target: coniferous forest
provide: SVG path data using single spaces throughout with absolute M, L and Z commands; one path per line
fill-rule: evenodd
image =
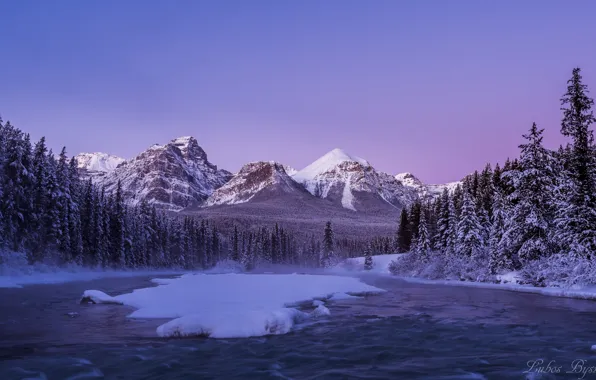
M 596 151 L 591 127 L 595 120 L 592 108 L 594 104 L 582 79 L 580 69 L 575 68 L 561 101 L 562 118 L 560 132 L 568 139 L 568 143 L 553 151 L 545 148 L 542 141 L 544 129 L 532 124 L 519 147 L 521 156 L 494 167 L 490 165 L 465 177 L 463 184 L 450 193 L 445 189 L 441 196 L 431 201 L 418 202 L 402 212 L 396 238 L 396 247 L 399 252 L 413 251 L 406 259 L 394 263 L 391 269 L 393 273 L 436 278 L 454 278 L 462 280 L 481 281 L 496 280 L 496 275 L 518 270 L 526 283 L 541 286 L 596 282 L 596 269 L 594 257 L 596 253 Z
M 210 268 L 225 260 L 232 260 L 249 269 L 261 264 L 281 264 L 328 268 L 341 258 L 411 251 L 390 268 L 396 274 L 477 281 L 494 281 L 499 274 L 517 270 L 529 284 L 539 285 L 583 282 L 596 283 L 596 268 L 593 257 L 596 253 L 596 151 L 591 127 L 595 120 L 592 109 L 594 103 L 582 79 L 580 69 L 575 68 L 561 101 L 562 118 L 560 132 L 569 142 L 555 150 L 548 150 L 542 143 L 544 130 L 534 123 L 523 136 L 519 157 L 506 160 L 503 165 L 490 165 L 465 177 L 460 186 L 433 199 L 423 199 L 402 210 L 394 237 L 378 236 L 365 241 L 334 237 L 331 221 L 321 228 L 321 235 L 305 237 L 276 224 L 257 228 L 220 231 L 214 223 L 204 219 L 164 212 L 147 203 L 132 206 L 126 203 L 120 188 L 110 194 L 90 180 L 81 180 L 75 159 L 68 156 L 65 148 L 57 155 L 47 148 L 44 137 L 32 145 L 29 135 L 7 122 L 0 121 L 0 250 L 22 254 L 29 263 L 72 264 L 89 267 L 130 268 Z
M 355 240 L 334 238 L 331 223 L 321 227 L 321 235 L 298 238 L 294 233 L 276 224 L 251 230 L 242 230 L 237 227 L 230 231 L 220 231 L 216 225 L 204 219 L 170 214 L 145 203 L 135 206 L 128 205 L 123 197 L 120 185 L 112 195 L 89 180 L 80 179 L 76 159 L 67 156 L 65 147 L 57 156 L 48 148 L 44 137 L 32 145 L 29 135 L 7 122 L 0 121 L 0 251 L 17 253 L 26 256 L 28 264 L 47 263 L 54 265 L 78 265 L 88 267 L 121 268 L 167 268 L 208 269 L 225 260 L 233 260 L 249 270 L 259 264 L 283 264 L 315 267 L 332 265 L 339 257 L 357 256 L 367 243 Z M 372 239 L 376 253 L 391 253 L 392 249 L 391 238 L 379 237 Z

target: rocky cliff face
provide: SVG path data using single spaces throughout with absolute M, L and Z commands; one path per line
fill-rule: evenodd
M 287 194 L 301 194 L 306 192 L 301 185 L 295 182 L 288 174 L 284 165 L 272 161 L 270 162 L 255 162 L 244 165 L 238 173 L 228 182 L 213 193 L 202 206 L 206 207 L 220 205 L 231 205 L 249 202 L 250 201 L 265 201 L 270 198 Z
M 117 184 L 121 183 L 124 195 L 129 203 L 135 204 L 144 200 L 165 209 L 177 211 L 194 204 L 201 203 L 206 199 L 218 188 L 225 184 L 231 177 L 231 173 L 224 170 L 219 170 L 217 166 L 208 161 L 206 152 L 198 145 L 197 140 L 192 137 L 180 137 L 164 145 L 154 145 L 134 158 L 124 162 L 102 177 L 98 179 L 99 183 L 105 185 L 108 192 L 115 191 Z

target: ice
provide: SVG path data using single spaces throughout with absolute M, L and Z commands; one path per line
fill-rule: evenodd
M 321 306 L 319 305 L 324 305 L 324 302 L 320 300 L 314 300 L 312 303 L 313 306 L 316 307 Z
M 335 293 L 327 300 L 334 301 L 343 300 L 354 299 L 358 299 L 362 297 L 353 296 L 346 293 L 340 292 L 336 293 Z
M 326 316 L 330 315 L 331 313 L 329 309 L 323 305 L 319 305 L 311 314 L 311 316 L 315 317 Z
M 240 314 L 234 311 L 224 313 L 214 314 L 207 312 L 200 314 L 193 314 L 173 320 L 158 327 L 157 332 L 158 336 L 165 337 L 204 336 L 214 338 L 239 338 L 257 336 L 285 334 L 297 323 L 308 318 L 308 314 L 292 308 L 282 308 L 274 311 L 252 310 Z
M 120 301 L 115 298 L 110 296 L 105 293 L 98 290 L 86 290 L 83 294 L 81 298 L 81 303 L 107 304 L 122 304 L 122 301 Z
M 84 294 L 96 297 L 99 301 L 114 300 L 138 309 L 128 317 L 135 318 L 175 318 L 157 328 L 157 334 L 162 337 L 173 336 L 206 336 L 214 338 L 236 338 L 286 333 L 298 322 L 312 315 L 287 306 L 311 302 L 316 299 L 327 298 L 334 300 L 348 298 L 347 293 L 379 293 L 385 291 L 360 282 L 357 278 L 326 275 L 272 274 L 188 274 L 155 287 L 139 289 L 132 292 L 114 297 L 94 291 Z M 326 306 L 317 305 L 316 315 L 325 315 Z

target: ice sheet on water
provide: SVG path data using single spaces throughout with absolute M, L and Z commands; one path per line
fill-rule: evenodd
M 287 333 L 298 322 L 311 315 L 287 306 L 322 299 L 346 299 L 347 293 L 379 293 L 385 290 L 366 285 L 355 278 L 323 275 L 271 274 L 240 274 L 196 275 L 188 274 L 155 287 L 139 289 L 132 292 L 114 297 L 93 292 L 89 294 L 101 301 L 117 301 L 137 308 L 129 317 L 136 318 L 175 318 L 157 329 L 158 336 L 184 336 L 193 335 L 217 338 L 245 337 Z M 317 304 L 317 315 L 326 315 L 327 307 Z

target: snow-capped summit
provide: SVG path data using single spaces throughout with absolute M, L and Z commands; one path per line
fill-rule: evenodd
M 199 146 L 195 138 L 189 136 L 175 139 L 164 145 L 155 144 L 134 158 L 123 163 L 100 179 L 101 183 L 105 184 L 108 191 L 114 191 L 120 180 L 125 197 L 130 203 L 135 204 L 144 200 L 169 210 L 179 210 L 196 203 L 200 203 L 231 178 L 231 174 L 224 170 L 219 170 L 217 166 L 208 161 L 206 152 Z
M 351 155 L 340 149 L 334 149 L 302 170 L 293 175 L 294 179 L 299 182 L 312 194 L 321 198 L 326 198 L 339 204 L 344 208 L 356 211 L 387 208 L 392 206 L 401 207 L 412 202 L 416 197 L 412 190 L 403 186 L 399 181 L 387 174 L 378 172 L 364 159 Z
M 433 198 L 441 194 L 445 188 L 450 192 L 453 192 L 456 188 L 456 187 L 462 183 L 461 181 L 452 182 L 444 184 L 425 184 L 413 174 L 408 172 L 396 174 L 395 178 L 403 184 L 403 185 L 412 189 L 417 193 L 420 198 Z
M 261 161 L 259 162 L 254 162 L 244 165 L 238 173 L 227 183 L 215 191 L 206 201 L 202 206 L 205 207 L 220 205 L 230 205 L 248 202 L 249 201 L 266 200 L 272 197 L 279 196 L 285 193 L 301 193 L 305 190 L 288 175 L 284 166 L 276 162 L 272 161 L 266 162 Z
M 304 182 L 312 180 L 317 176 L 333 169 L 344 162 L 352 162 L 357 163 L 363 166 L 371 166 L 365 159 L 350 155 L 341 149 L 336 148 L 326 154 L 305 168 L 299 171 L 293 175 L 294 179 L 300 182 Z
M 409 187 L 419 192 L 426 191 L 426 186 L 423 182 L 410 172 L 399 173 L 394 177 L 399 181 L 405 186 Z
M 120 164 L 126 160 L 122 158 L 112 155 L 106 153 L 98 152 L 92 153 L 81 153 L 76 156 L 77 164 L 78 168 L 84 170 L 92 172 L 108 172 L 113 170 Z

